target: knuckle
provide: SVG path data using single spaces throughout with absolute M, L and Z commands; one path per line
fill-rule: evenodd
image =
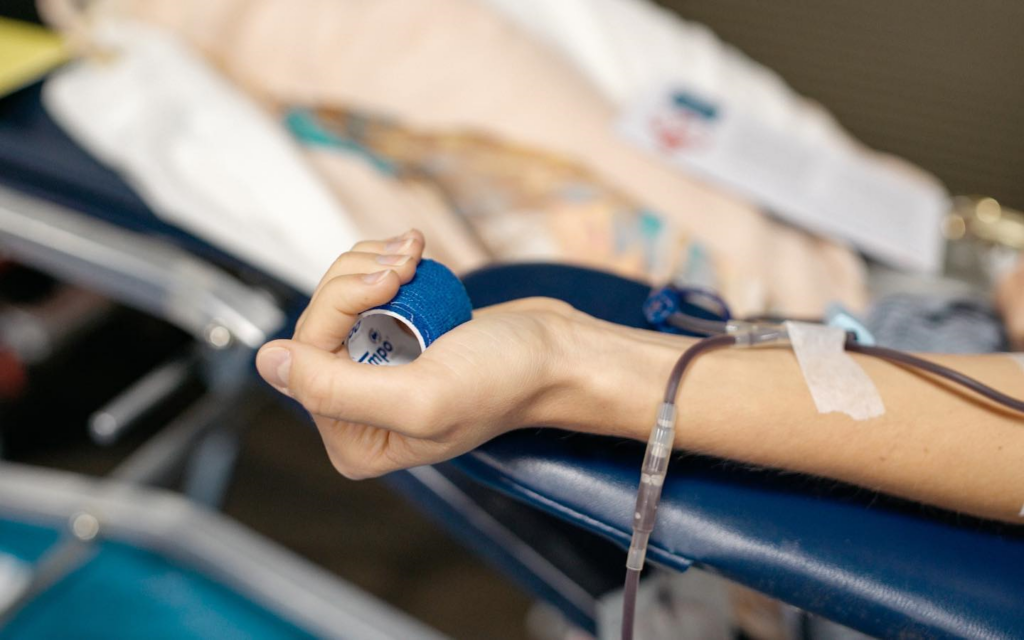
M 554 316 L 570 317 L 578 311 L 569 303 L 559 299 L 548 297 L 536 296 L 519 299 L 509 304 L 515 304 L 515 308 L 538 313 L 548 314 Z
M 358 255 L 355 251 L 349 251 L 341 254 L 335 261 L 333 267 L 335 272 L 343 272 L 351 262 L 353 260 L 353 256 Z
M 328 443 L 325 443 L 325 450 L 332 466 L 336 472 L 343 476 L 348 477 L 349 467 L 347 461 L 341 457 L 335 448 Z
M 562 316 L 566 316 L 570 315 L 576 311 L 572 305 L 565 301 L 553 298 L 542 298 L 537 299 L 546 311 Z
M 332 310 L 344 313 L 349 313 L 353 312 L 352 298 L 354 294 L 353 284 L 350 278 L 345 276 L 334 277 L 324 285 L 322 294 L 318 303 L 318 307 L 329 311 Z
M 341 475 L 350 480 L 357 481 L 378 477 L 384 472 L 379 470 L 368 464 L 352 461 L 348 461 L 336 463 L 332 461 L 335 470 Z
M 378 475 L 364 463 L 354 459 L 351 456 L 347 455 L 329 440 L 325 440 L 325 447 L 329 461 L 337 473 L 350 480 L 362 480 Z
M 357 481 L 365 479 L 367 477 L 359 472 L 355 466 L 346 462 L 332 462 L 335 469 L 342 476 L 349 480 Z
M 327 273 L 332 274 L 344 271 L 351 258 L 354 249 L 343 253 L 342 253 L 335 259 Z
M 328 456 L 331 463 L 336 472 L 342 476 L 350 480 L 360 480 L 364 478 L 359 472 L 355 465 L 339 456 L 330 448 L 328 448 Z
M 323 286 L 321 295 L 322 299 L 333 300 L 348 287 L 345 278 L 342 276 L 336 276 L 327 281 Z
M 379 477 L 391 471 L 393 469 L 389 466 L 378 462 L 366 463 L 359 465 L 357 472 L 357 479 L 369 479 Z

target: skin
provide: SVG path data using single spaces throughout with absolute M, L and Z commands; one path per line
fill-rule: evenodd
M 555 299 L 529 298 L 478 310 L 471 321 L 443 336 L 410 365 L 377 367 L 355 364 L 340 350 L 359 313 L 388 301 L 412 275 L 425 247 L 422 234 L 414 230 L 390 240 L 361 242 L 339 258 L 324 277 L 296 327 L 293 339 L 268 342 L 257 355 L 257 368 L 268 383 L 301 403 L 312 415 L 333 466 L 346 477 L 360 479 L 455 457 L 504 432 L 527 426 L 542 425 L 646 441 L 671 367 L 693 339 L 618 326 L 595 319 Z M 853 355 L 877 386 L 887 410 L 880 417 L 858 422 L 841 413 L 818 414 L 792 352 L 786 348 L 725 349 L 700 356 L 683 380 L 677 401 L 680 408 L 676 447 L 764 466 L 826 477 L 980 517 L 1024 524 L 1024 418 L 927 376 L 871 358 Z M 1024 387 L 1024 370 L 1006 356 L 927 356 L 1014 396 Z

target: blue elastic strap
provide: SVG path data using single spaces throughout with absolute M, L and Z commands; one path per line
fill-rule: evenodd
M 461 281 L 445 266 L 432 260 L 424 259 L 419 264 L 412 280 L 400 288 L 394 299 L 378 308 L 392 312 L 404 318 L 418 330 L 426 347 L 442 335 L 472 318 L 472 306 L 468 295 Z
M 728 321 L 731 316 L 727 305 L 717 294 L 702 288 L 680 288 L 672 286 L 666 286 L 652 291 L 643 304 L 643 314 L 649 324 L 659 331 L 673 334 L 694 335 L 669 323 L 669 318 L 676 313 L 681 313 L 701 319 L 723 321 Z

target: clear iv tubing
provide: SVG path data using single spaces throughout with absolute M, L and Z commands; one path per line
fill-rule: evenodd
M 964 374 L 934 362 L 900 351 L 883 347 L 863 345 L 852 339 L 848 339 L 844 350 L 871 356 L 920 370 L 945 379 L 966 388 L 983 397 L 995 403 L 1015 411 L 1024 413 L 1024 401 L 1009 396 L 980 382 Z
M 920 370 L 957 384 L 991 401 L 1018 412 L 1024 412 L 1024 401 L 1011 397 L 949 367 L 895 349 L 861 344 L 850 334 L 844 346 L 845 351 L 862 354 Z M 731 334 L 737 337 L 737 346 L 749 346 L 782 341 L 787 338 L 784 326 L 778 323 L 757 321 L 719 321 L 700 318 L 681 313 L 675 313 L 667 320 L 671 325 L 684 330 L 711 335 Z
M 684 352 L 672 370 L 663 401 L 659 408 L 656 422 L 649 438 L 641 470 L 641 476 L 633 519 L 633 532 L 626 563 L 627 568 L 622 617 L 622 640 L 632 640 L 633 634 L 637 589 L 647 550 L 648 541 L 655 524 L 657 509 L 667 471 L 669 460 L 673 450 L 676 414 L 675 399 L 682 376 L 695 358 L 703 352 L 736 344 L 737 340 L 735 335 L 719 335 L 700 340 Z
M 682 329 L 717 334 L 698 341 L 683 353 L 671 372 L 662 403 L 646 449 L 633 519 L 633 533 L 627 557 L 622 618 L 622 640 L 633 640 L 637 590 L 646 555 L 649 538 L 655 524 L 656 514 L 674 442 L 676 411 L 675 401 L 682 378 L 686 370 L 696 357 L 707 351 L 732 346 L 748 347 L 785 341 L 788 337 L 784 325 L 738 321 L 720 322 L 702 319 L 677 313 L 668 322 Z M 926 372 L 964 387 L 993 402 L 1015 411 L 1024 413 L 1024 401 L 1009 396 L 953 369 L 907 353 L 882 347 L 863 345 L 850 336 L 844 346 L 845 350 L 878 358 Z

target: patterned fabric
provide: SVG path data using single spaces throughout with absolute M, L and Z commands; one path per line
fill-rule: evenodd
M 962 353 L 986 353 L 1007 350 L 1007 342 L 1003 326 L 991 305 L 982 299 L 950 298 L 898 294 L 883 298 L 872 307 L 866 324 L 879 345 L 917 352 Z
M 605 183 L 585 167 L 555 154 L 507 142 L 486 134 L 463 132 L 426 133 L 406 127 L 396 121 L 340 109 L 290 109 L 284 119 L 291 131 L 306 145 L 326 147 L 364 159 L 378 171 L 404 180 L 424 183 L 437 191 L 453 210 L 460 214 L 497 260 L 537 260 L 560 261 L 606 269 L 625 276 L 661 283 L 682 280 L 691 254 L 687 238 L 627 196 Z

